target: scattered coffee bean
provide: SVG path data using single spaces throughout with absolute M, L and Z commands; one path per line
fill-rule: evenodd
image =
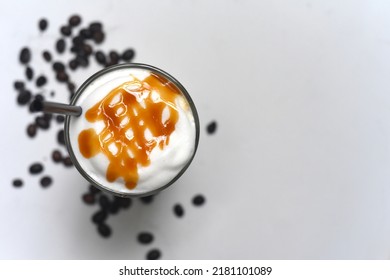
M 69 21 L 69 25 L 72 27 L 78 26 L 81 22 L 81 17 L 78 15 L 74 15 L 70 17 L 68 23 Z
M 24 82 L 20 81 L 15 81 L 14 83 L 14 87 L 16 90 L 20 90 L 24 89 L 24 85 L 25 86 Z
M 63 157 L 63 162 L 66 167 L 71 167 L 73 166 L 73 162 L 72 162 L 70 157 L 68 156 L 64 158 Z
M 148 260 L 155 260 L 160 259 L 161 255 L 161 254 L 160 250 L 156 249 L 153 249 L 151 250 L 147 253 L 146 258 Z
M 50 126 L 50 122 L 47 120 L 42 116 L 38 116 L 37 118 L 36 116 L 35 122 L 38 127 L 45 130 L 49 128 Z
M 76 89 L 76 87 L 74 83 L 68 81 L 67 86 L 68 90 L 72 93 L 74 93 Z
M 113 64 L 117 64 L 118 63 L 120 58 L 119 54 L 115 51 L 110 51 L 109 54 L 110 59 Z
M 65 65 L 63 63 L 56 61 L 58 62 L 54 62 L 52 66 L 54 71 L 58 72 L 63 71 L 65 71 Z
M 83 44 L 82 49 L 86 56 L 87 54 L 87 56 L 91 55 L 93 51 L 91 45 L 87 44 Z
M 50 62 L 52 59 L 51 53 L 48 51 L 44 51 L 42 54 L 43 57 L 46 62 Z
M 76 56 L 76 60 L 80 66 L 85 68 L 86 67 L 89 65 L 89 61 L 87 57 L 86 56 L 82 56 L 78 55 Z
M 32 80 L 33 76 L 34 72 L 33 74 L 33 69 L 31 67 L 27 66 L 26 69 L 25 73 L 27 80 L 30 80 L 28 81 Z
M 107 64 L 106 63 L 106 58 L 103 52 L 101 51 L 97 51 L 95 54 L 95 58 L 98 64 L 103 65 Z
M 40 20 L 39 21 L 38 26 L 40 30 L 41 32 L 42 30 L 42 32 L 46 30 L 48 26 L 48 21 L 46 19 L 42 19 Z
M 59 71 L 61 72 L 57 72 L 56 77 L 56 79 L 60 82 L 64 82 L 68 81 L 69 77 L 66 73 L 65 71 Z
M 60 145 L 65 145 L 65 141 L 64 130 L 62 129 L 58 131 L 57 136 L 57 140 Z
M 64 123 L 65 119 L 65 117 L 61 115 L 57 115 L 56 118 L 57 123 Z
M 71 61 L 70 59 L 68 66 L 69 64 L 69 68 L 72 70 L 75 70 L 79 65 L 78 61 L 76 59 L 72 59 Z
M 101 195 L 99 198 L 99 204 L 102 209 L 108 210 L 110 206 L 111 203 L 110 202 L 107 196 L 105 195 Z
M 92 32 L 97 32 L 102 31 L 102 23 L 98 22 L 94 22 L 89 25 L 89 30 Z
M 154 239 L 153 235 L 151 233 L 147 232 L 142 232 L 138 234 L 138 238 L 137 238 L 139 243 L 144 244 L 150 244 Z
M 73 46 L 74 44 L 73 52 L 77 52 L 80 48 L 84 42 L 84 39 L 80 36 L 75 36 L 72 40 Z
M 99 211 L 93 214 L 92 218 L 92 222 L 96 224 L 100 224 L 104 222 L 107 218 L 107 213 L 105 211 L 101 210 L 99 210 Z
M 65 50 L 66 44 L 64 39 L 59 39 L 56 43 L 56 49 L 59 54 L 62 54 Z
M 29 124 L 27 127 L 27 135 L 31 138 L 35 137 L 35 136 L 37 132 L 37 128 L 36 124 Z
M 71 35 L 71 31 L 72 31 L 70 27 L 71 26 L 62 26 L 60 29 L 60 33 L 65 36 L 69 36 Z
M 43 116 L 45 120 L 50 121 L 52 120 L 53 116 L 51 113 L 45 113 Z
M 37 112 L 42 111 L 43 107 L 43 104 L 41 99 L 35 97 L 33 101 L 30 104 L 30 108 L 29 106 L 30 112 Z
M 153 201 L 154 197 L 155 196 L 151 195 L 149 196 L 141 197 L 140 200 L 145 204 L 149 204 Z
M 105 37 L 104 33 L 102 32 L 95 32 L 94 34 L 93 32 L 93 37 L 92 37 L 95 42 L 95 43 L 99 44 L 103 42 Z
M 18 95 L 17 98 L 17 103 L 20 105 L 25 105 L 30 102 L 32 95 L 30 91 L 28 90 L 21 90 Z
M 44 188 L 45 188 L 49 187 L 52 183 L 52 178 L 49 176 L 44 176 L 40 181 L 41 186 Z
M 173 208 L 174 214 L 178 217 L 180 218 L 181 217 L 184 215 L 184 209 L 181 204 L 175 204 Z
M 58 150 L 54 150 L 52 153 L 52 160 L 56 163 L 58 163 L 62 161 L 63 160 L 61 152 Z
M 87 194 L 83 194 L 82 199 L 84 203 L 88 205 L 92 205 L 95 204 L 95 197 L 94 195 L 90 193 L 85 193 Z
M 92 37 L 92 32 L 88 29 L 81 29 L 79 33 L 79 36 L 85 40 L 86 39 L 91 39 Z
M 132 202 L 131 198 L 125 198 L 119 197 L 115 197 L 114 200 L 120 207 L 124 209 L 128 209 L 131 206 Z
M 109 213 L 112 214 L 117 214 L 119 211 L 120 205 L 119 207 L 118 203 L 110 203 L 110 206 L 108 208 Z
M 92 194 L 96 194 L 101 192 L 101 190 L 96 187 L 92 185 L 89 185 L 89 192 Z
M 208 134 L 214 134 L 216 131 L 217 127 L 217 123 L 214 121 L 213 121 L 207 125 L 206 129 Z
M 107 224 L 101 223 L 99 224 L 98 225 L 98 231 L 101 236 L 106 238 L 110 237 L 111 233 L 111 229 Z
M 18 188 L 23 186 L 23 181 L 20 179 L 14 179 L 12 184 L 13 184 L 14 187 Z
M 39 87 L 40 87 L 46 84 L 47 82 L 47 78 L 44 76 L 42 75 L 38 77 L 36 81 L 36 86 Z
M 132 49 L 128 49 L 124 51 L 121 57 L 123 59 L 121 60 L 127 61 L 127 62 L 132 60 L 134 58 L 135 54 L 134 50 Z
M 197 195 L 193 198 L 192 203 L 196 206 L 200 206 L 204 204 L 205 203 L 205 199 L 203 195 Z
M 21 50 L 19 58 L 21 63 L 24 64 L 26 64 L 30 62 L 31 58 L 31 53 L 29 48 L 25 47 Z
M 42 164 L 40 163 L 33 163 L 29 168 L 29 172 L 32 174 L 38 174 L 42 172 L 44 168 Z

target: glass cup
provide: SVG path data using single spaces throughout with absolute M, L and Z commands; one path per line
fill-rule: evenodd
M 72 161 L 77 169 L 86 180 L 101 190 L 123 197 L 131 197 L 152 195 L 166 188 L 176 181 L 186 170 L 194 158 L 199 140 L 199 119 L 194 103 L 185 88 L 171 75 L 151 65 L 130 63 L 111 66 L 98 72 L 85 81 L 75 94 L 70 104 L 82 107 L 82 115 L 77 117 L 67 115 L 65 122 L 65 142 Z

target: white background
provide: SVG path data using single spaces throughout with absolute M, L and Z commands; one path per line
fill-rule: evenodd
M 143 259 L 148 250 L 155 247 L 161 249 L 164 259 L 390 259 L 390 3 L 386 1 L 199 1 L 180 0 L 148 1 L 8 1 L 0 11 L 1 50 L 0 55 L 2 95 L 0 155 L 0 259 Z M 80 198 L 88 185 L 75 170 L 69 170 L 53 164 L 50 158 L 51 151 L 56 147 L 55 135 L 60 126 L 46 132 L 41 130 L 33 141 L 26 138 L 25 128 L 33 119 L 24 109 L 16 105 L 13 81 L 24 77 L 24 70 L 18 62 L 20 48 L 28 44 L 33 50 L 33 66 L 36 73 L 51 73 L 48 66 L 42 62 L 40 52 L 45 48 L 53 50 L 59 27 L 74 13 L 82 15 L 85 24 L 98 19 L 104 23 L 107 36 L 101 50 L 122 50 L 130 46 L 137 50 L 136 62 L 152 64 L 172 74 L 187 88 L 196 103 L 201 120 L 202 132 L 198 153 L 191 167 L 176 184 L 156 197 L 152 205 L 146 207 L 137 200 L 130 210 L 108 218 L 114 234 L 107 240 L 100 238 L 89 218 L 98 208 L 83 205 Z M 53 176 L 55 181 L 51 188 L 43 191 L 39 185 L 39 177 L 28 176 L 28 166 L 35 161 L 45 162 L 45 173 Z M 137 244 L 136 235 L 141 231 L 152 231 L 156 239 L 150 247 Z M 205 206 L 197 209 L 191 205 L 191 198 L 198 193 L 205 194 L 207 201 Z M 172 213 L 172 204 L 182 202 L 186 211 L 184 219 L 177 219 Z M 65 101 L 68 94 L 65 86 L 48 85 L 56 89 L 56 101 Z M 45 34 L 38 33 L 37 22 L 42 17 L 48 18 L 50 26 Z M 205 126 L 212 120 L 218 121 L 218 132 L 212 136 L 205 134 Z M 78 85 L 98 68 L 76 73 Z M 14 189 L 10 183 L 16 177 L 24 178 L 24 188 Z

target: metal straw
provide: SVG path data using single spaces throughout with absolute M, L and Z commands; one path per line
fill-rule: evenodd
M 82 113 L 82 109 L 80 106 L 76 106 L 60 103 L 44 101 L 42 103 L 43 106 L 42 111 L 48 113 L 52 113 L 68 115 L 75 116 L 80 116 Z

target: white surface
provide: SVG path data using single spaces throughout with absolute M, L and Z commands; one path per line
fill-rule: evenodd
M 178 1 L 149 1 L 102 1 L 84 2 L 11 1 L 0 12 L 0 31 L 3 39 L 0 60 L 3 70 L 1 81 L 3 88 L 0 124 L 3 130 L 1 142 L 0 258 L 143 258 L 149 247 L 159 247 L 165 259 L 253 259 L 389 259 L 390 255 L 390 78 L 390 3 L 386 1 Z M 21 46 L 28 45 L 37 51 L 43 43 L 53 47 L 58 28 L 74 11 L 80 13 L 85 21 L 102 20 L 109 33 L 102 49 L 123 49 L 129 45 L 137 50 L 136 61 L 154 65 L 172 74 L 187 88 L 197 106 L 203 130 L 197 155 L 189 170 L 174 186 L 160 194 L 152 205 L 145 207 L 137 201 L 133 208 L 108 219 L 114 234 L 109 240 L 100 239 L 89 220 L 95 209 L 81 204 L 80 197 L 87 185 L 75 170 L 65 170 L 50 163 L 50 152 L 55 146 L 55 131 L 41 132 L 34 141 L 26 140 L 25 127 L 32 118 L 15 104 L 14 79 L 24 76 L 23 68 L 16 62 Z M 28 178 L 27 169 L 32 160 L 45 160 L 48 173 L 56 176 L 55 184 L 45 192 L 38 185 L 38 178 L 34 178 L 18 191 L 10 185 L 14 177 Z M 143 230 L 152 230 L 156 237 L 152 246 L 141 246 L 136 241 L 136 234 Z M 37 21 L 43 15 L 50 20 L 50 36 L 40 36 L 37 30 Z M 174 218 L 170 208 L 174 202 L 182 202 L 187 213 L 183 219 Z M 190 200 L 195 193 L 205 193 L 207 204 L 199 209 L 192 206 Z M 209 136 L 204 131 L 205 125 L 214 118 L 218 123 L 217 135 Z M 93 72 L 79 71 L 78 84 Z

